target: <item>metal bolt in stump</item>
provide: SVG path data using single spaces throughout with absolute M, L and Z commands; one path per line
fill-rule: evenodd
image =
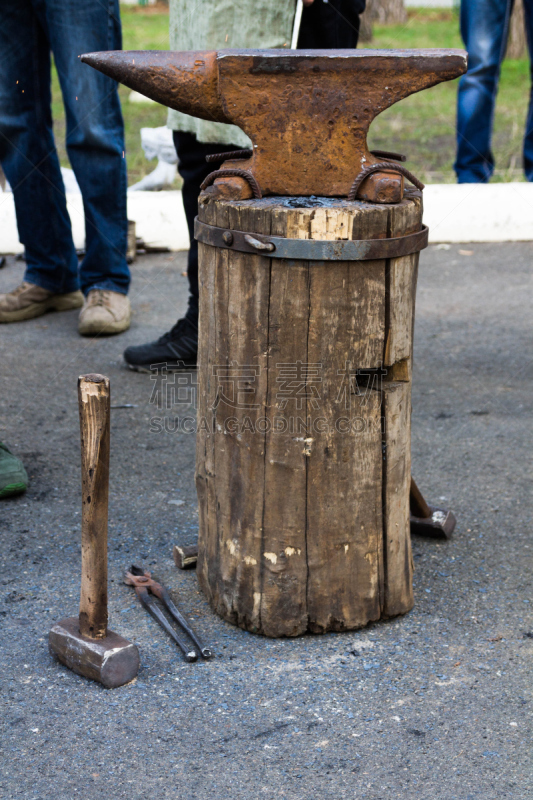
M 365 136 L 375 115 L 411 93 L 464 73 L 467 65 L 464 51 L 431 51 L 222 51 L 218 53 L 98 53 L 82 59 L 119 81 L 171 107 L 202 118 L 238 124 L 252 138 L 253 150 L 234 154 L 205 182 L 196 224 L 200 281 L 199 396 L 196 479 L 200 513 L 198 579 L 213 608 L 224 618 L 251 631 L 273 636 L 355 629 L 380 618 L 405 613 L 413 604 L 409 525 L 411 384 L 414 307 L 419 252 L 427 243 L 420 190 L 404 190 L 403 176 L 424 187 L 389 155 L 371 153 Z

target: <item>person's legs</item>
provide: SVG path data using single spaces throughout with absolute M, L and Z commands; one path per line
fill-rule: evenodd
M 235 145 L 207 144 L 199 142 L 194 134 L 182 132 L 174 132 L 174 141 L 179 160 L 178 169 L 183 180 L 182 195 L 190 240 L 190 247 L 188 255 L 189 304 L 185 319 L 179 320 L 173 328 L 156 341 L 143 345 L 128 347 L 124 353 L 125 362 L 132 368 L 141 371 L 150 371 L 150 365 L 165 365 L 169 368 L 180 366 L 192 366 L 196 364 L 198 333 L 198 244 L 194 237 L 194 220 L 198 212 L 198 199 L 201 183 L 219 165 L 206 162 L 206 155 L 233 151 L 239 148 Z
M 26 266 L 25 280 L 45 290 L 58 294 L 74 292 L 79 288 L 78 273 L 78 262 L 72 239 L 70 219 L 67 212 L 64 188 L 52 132 L 50 81 L 50 46 L 42 21 L 31 0 L 0 0 L 1 17 L 0 32 L 0 162 L 13 191 L 20 242 L 25 246 Z
M 529 105 L 523 147 L 523 162 L 525 175 L 528 181 L 533 181 L 533 0 L 524 0 L 524 5 L 525 23 L 528 45 L 530 61 L 530 80 L 531 84 L 530 89 Z
M 357 45 L 359 32 L 359 16 L 365 9 L 365 0 L 330 0 L 326 3 L 322 0 L 314 0 L 311 6 L 304 7 L 297 47 L 301 49 L 355 49 Z
M 461 34 L 468 53 L 468 71 L 459 81 L 457 105 L 457 153 L 454 167 L 459 183 L 476 182 L 488 182 L 494 168 L 494 160 L 491 148 L 491 138 L 494 109 L 501 64 L 505 51 L 512 0 L 461 0 Z
M 45 7 L 49 38 L 59 76 L 66 113 L 68 154 L 83 196 L 86 227 L 86 254 L 80 269 L 82 291 L 86 294 L 94 288 L 127 294 L 130 282 L 130 272 L 126 261 L 127 227 L 126 195 L 127 179 L 124 145 L 124 129 L 117 87 L 114 81 L 80 61 L 80 54 L 93 51 L 122 49 L 118 0 L 99 2 L 92 0 L 34 0 Z
M 186 318 L 197 326 L 198 318 L 198 243 L 194 237 L 194 220 L 198 212 L 198 199 L 200 192 L 200 186 L 208 175 L 220 165 L 206 162 L 206 156 L 218 153 L 223 153 L 238 149 L 235 145 L 208 144 L 199 142 L 194 134 L 176 131 L 172 134 L 178 157 L 178 170 L 183 180 L 182 195 L 190 240 L 190 247 L 188 255 L 188 267 L 187 271 L 190 291 L 189 304 Z

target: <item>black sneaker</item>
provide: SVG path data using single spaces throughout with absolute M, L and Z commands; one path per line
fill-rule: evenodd
M 162 371 L 166 370 L 173 371 L 195 368 L 197 364 L 198 332 L 197 326 L 187 319 L 180 319 L 171 330 L 162 336 L 156 341 L 142 345 L 128 347 L 124 353 L 124 358 L 128 367 L 137 371 L 150 373 L 156 370 Z

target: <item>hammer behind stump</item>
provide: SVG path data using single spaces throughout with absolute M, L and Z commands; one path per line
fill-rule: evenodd
M 75 672 L 102 683 L 107 688 L 114 688 L 130 681 L 137 675 L 139 664 L 138 647 L 107 628 L 107 534 L 110 434 L 110 398 L 109 379 L 101 375 L 90 374 L 79 378 L 78 386 L 81 438 L 82 485 L 82 570 L 79 618 L 67 618 L 56 624 L 49 633 L 49 649 L 63 663 Z

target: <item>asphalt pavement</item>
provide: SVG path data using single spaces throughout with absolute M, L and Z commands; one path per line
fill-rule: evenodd
M 126 370 L 121 355 L 126 345 L 145 342 L 169 328 L 186 307 L 185 253 L 144 256 L 132 266 L 133 327 L 122 336 L 87 340 L 77 335 L 77 311 L 0 327 L 0 439 L 23 459 L 32 481 L 28 493 L 17 499 L 0 501 L 1 632 L 0 798 L 23 800 L 146 798 L 181 800 L 324 800 L 528 800 L 533 796 L 532 719 L 532 386 L 531 283 L 533 243 L 432 246 L 422 254 L 417 305 L 413 407 L 413 474 L 429 501 L 455 510 L 458 530 L 448 543 L 414 538 L 415 608 L 408 615 L 355 632 L 272 641 L 235 628 L 215 616 L 197 587 L 195 572 L 179 572 L 172 561 L 172 545 L 195 543 L 198 517 L 193 476 L 195 440 L 176 423 L 176 408 L 161 408 L 162 388 L 150 376 Z M 77 376 L 100 371 L 111 377 L 113 411 L 109 525 L 110 627 L 140 645 L 141 669 L 135 682 L 108 691 L 60 666 L 47 651 L 47 633 L 57 620 L 78 613 L 80 570 L 80 472 Z M 122 582 L 123 571 L 132 563 L 144 565 L 172 589 L 173 597 L 216 652 L 214 661 L 189 665 Z M 23 276 L 23 263 L 10 257 L 0 273 L 0 292 L 14 288 Z M 192 383 L 173 383 L 181 404 L 179 415 L 194 415 Z

